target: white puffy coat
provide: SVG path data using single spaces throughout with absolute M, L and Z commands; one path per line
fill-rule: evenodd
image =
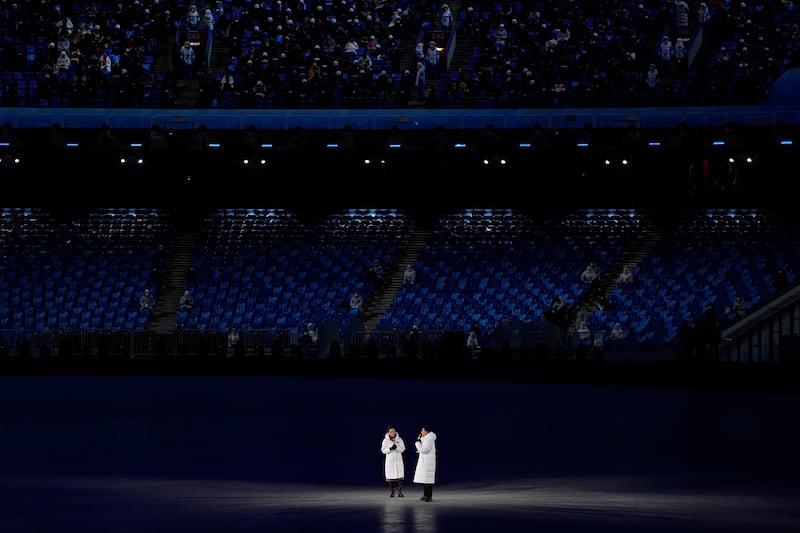
M 413 481 L 414 483 L 427 484 L 435 484 L 436 460 L 436 433 L 430 432 L 414 443 L 418 454 L 418 458 Z
M 385 456 L 385 477 L 386 481 L 396 480 L 400 480 L 404 479 L 404 466 L 403 453 L 406 448 L 403 440 L 397 432 L 394 440 L 392 440 L 387 431 L 381 444 L 381 451 Z M 391 448 L 393 444 L 397 444 L 397 448 L 393 450 Z

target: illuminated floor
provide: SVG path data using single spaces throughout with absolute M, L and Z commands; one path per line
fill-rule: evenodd
M 0 529 L 3 533 L 65 531 L 98 532 L 179 532 L 283 531 L 368 532 L 673 531 L 786 532 L 800 528 L 800 495 L 797 416 L 800 397 L 736 392 L 571 385 L 350 379 L 174 377 L 3 377 L 0 386 Z M 416 456 L 406 452 L 406 498 L 390 498 L 382 477 L 383 459 L 378 450 L 386 426 L 392 423 L 410 443 L 425 423 L 438 434 L 438 479 L 432 503 L 420 502 L 421 488 L 411 482 Z

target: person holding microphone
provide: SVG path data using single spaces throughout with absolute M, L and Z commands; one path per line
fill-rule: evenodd
M 404 469 L 404 462 L 402 454 L 406 449 L 404 442 L 394 426 L 389 426 L 381 444 L 381 451 L 385 457 L 384 465 L 385 469 L 385 479 L 390 489 L 390 497 L 394 497 L 397 488 L 397 496 L 401 498 L 404 497 L 403 491 Z
M 417 439 L 415 446 L 418 457 L 413 482 L 423 485 L 423 495 L 419 500 L 431 503 L 436 470 L 436 434 L 431 430 L 429 426 L 423 426 Z

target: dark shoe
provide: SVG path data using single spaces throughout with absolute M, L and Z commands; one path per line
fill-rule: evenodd
M 425 497 L 424 496 L 423 501 L 428 502 L 432 502 L 432 498 L 430 497 Z
M 427 496 L 423 496 L 419 499 L 422 501 L 427 501 L 428 497 L 427 499 Z
M 401 490 L 398 494 L 399 499 L 400 498 L 403 498 L 404 496 L 403 492 Z
M 391 498 L 395 497 L 395 492 L 393 488 L 390 494 L 390 497 L 393 497 Z

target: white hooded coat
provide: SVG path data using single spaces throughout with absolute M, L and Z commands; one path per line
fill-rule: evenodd
M 385 477 L 386 481 L 400 480 L 404 479 L 404 462 L 402 453 L 406 450 L 406 448 L 403 440 L 397 432 L 393 441 L 387 431 L 381 444 L 381 451 L 385 456 Z M 391 448 L 393 444 L 397 444 L 397 448 L 393 450 Z
M 418 458 L 413 481 L 414 483 L 427 484 L 435 484 L 436 460 L 436 434 L 433 432 L 429 432 L 414 444 L 418 454 Z

